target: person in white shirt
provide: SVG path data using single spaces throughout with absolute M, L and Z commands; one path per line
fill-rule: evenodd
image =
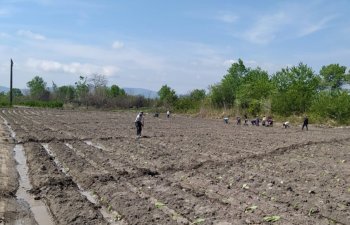
M 167 118 L 170 118 L 170 111 L 168 109 L 167 114 Z
M 266 126 L 267 119 L 265 115 L 262 120 L 262 126 Z
M 137 132 L 137 137 L 141 137 L 142 128 L 144 124 L 144 118 L 142 110 L 140 113 L 139 112 L 135 120 L 135 124 Z

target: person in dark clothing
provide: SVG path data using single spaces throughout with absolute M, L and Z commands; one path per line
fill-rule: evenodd
M 241 117 L 238 116 L 236 119 L 237 123 L 235 124 L 240 125 L 241 125 Z
M 247 114 L 244 114 L 244 125 L 247 126 L 248 126 L 248 119 Z
M 227 117 L 223 118 L 225 124 L 228 124 L 229 119 L 230 118 Z
M 137 116 L 135 120 L 135 124 L 137 132 L 137 137 L 140 138 L 141 136 L 142 128 L 144 124 L 144 121 L 143 112 L 140 112 Z
M 308 129 L 308 125 L 309 121 L 308 123 L 308 118 L 306 115 L 303 122 L 303 123 L 302 129 L 303 131 L 305 126 L 307 131 Z

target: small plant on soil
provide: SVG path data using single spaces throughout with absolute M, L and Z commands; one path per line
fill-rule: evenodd
M 299 206 L 297 202 L 294 206 L 293 204 L 293 209 L 297 211 L 297 209 L 298 211 L 300 207 Z
M 262 192 L 260 195 L 265 198 L 267 197 L 267 193 L 266 192 Z
M 273 216 L 267 216 L 263 218 L 263 221 L 268 222 L 276 222 L 280 220 L 281 218 L 282 217 L 275 215 L 271 215 Z
M 319 212 L 320 211 L 316 208 L 311 208 L 309 211 L 308 215 L 311 216 Z
M 258 207 L 255 205 L 251 205 L 253 206 L 248 207 L 245 209 L 245 213 L 252 212 L 254 212 Z
M 119 221 L 122 220 L 123 217 L 121 217 L 123 216 L 115 212 L 117 214 L 114 215 L 114 219 L 115 221 Z
M 194 221 L 193 221 L 192 225 L 197 224 L 199 224 L 205 222 L 205 219 L 201 218 L 198 218 Z
M 336 224 L 336 221 L 332 220 L 333 219 L 328 219 L 329 224 L 331 225 Z
M 179 213 L 178 215 L 175 211 L 172 215 L 172 219 L 175 220 L 177 220 L 179 216 Z
M 249 188 L 248 184 L 243 184 L 242 187 L 242 189 L 249 189 Z
M 155 207 L 160 209 L 161 208 L 164 206 L 165 206 L 165 204 L 161 202 L 156 201 L 158 202 L 155 203 Z

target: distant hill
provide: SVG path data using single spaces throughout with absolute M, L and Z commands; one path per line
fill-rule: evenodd
M 158 93 L 155 91 L 150 90 L 141 88 L 123 88 L 128 95 L 139 95 L 143 96 L 147 98 L 156 98 L 158 97 Z
M 3 92 L 7 93 L 8 92 L 10 91 L 10 88 L 2 86 L 0 86 L 0 93 Z M 24 95 L 28 93 L 29 93 L 29 89 L 20 89 Z M 15 86 L 14 88 L 16 88 Z
M 9 90 L 9 88 L 2 86 L 0 86 L 0 92 L 8 92 Z

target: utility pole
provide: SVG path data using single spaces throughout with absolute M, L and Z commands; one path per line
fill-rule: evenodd
M 13 81 L 13 61 L 11 58 L 11 62 L 10 75 L 10 106 L 12 106 L 13 102 L 13 94 L 12 90 L 13 86 L 12 87 Z

